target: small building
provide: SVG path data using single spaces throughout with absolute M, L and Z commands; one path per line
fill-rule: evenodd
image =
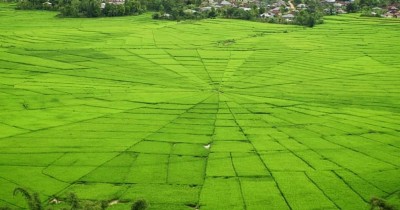
M 239 9 L 241 9 L 245 11 L 251 11 L 251 8 L 245 7 L 239 7 Z
M 275 15 L 272 13 L 264 13 L 259 15 L 261 16 L 259 17 L 264 18 L 273 18 Z
M 208 6 L 209 7 L 200 7 L 200 10 L 201 12 L 210 11 L 212 10 L 212 7 Z
M 390 12 L 388 12 L 383 15 L 382 16 L 386 18 L 393 18 L 393 14 Z
M 229 2 L 225 0 L 224 0 L 219 4 L 222 6 L 232 6 L 232 3 Z
M 281 6 L 287 6 L 286 2 L 282 0 L 280 0 L 276 2 L 276 6 L 280 7 Z
M 108 3 L 112 4 L 121 5 L 125 3 L 125 0 L 109 0 Z
M 275 8 L 271 10 L 270 9 L 270 13 L 274 14 L 276 16 L 280 15 L 281 13 L 280 9 L 281 8 L 277 7 Z
M 338 3 L 334 3 L 333 5 L 334 7 L 341 8 L 343 5 L 344 4 Z
M 389 8 L 388 6 L 388 11 L 393 14 L 397 13 L 398 12 L 398 8 L 394 6 L 390 6 Z
M 293 20 L 295 16 L 292 14 L 285 14 L 287 15 L 283 15 L 282 17 L 284 20 L 289 22 Z
M 192 14 L 198 12 L 196 11 L 191 9 L 187 9 L 183 11 L 184 13 L 188 14 Z
M 298 9 L 303 9 L 307 8 L 307 5 L 305 4 L 299 4 L 295 7 Z

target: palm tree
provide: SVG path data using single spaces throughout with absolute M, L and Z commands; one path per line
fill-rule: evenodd
M 38 193 L 34 193 L 32 196 L 26 189 L 19 187 L 18 187 L 14 189 L 13 196 L 20 194 L 24 197 L 27 202 L 28 206 L 30 210 L 42 210 L 43 208 L 40 200 L 39 195 Z

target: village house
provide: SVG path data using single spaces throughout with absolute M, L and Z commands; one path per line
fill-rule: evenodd
M 125 0 L 109 0 L 108 3 L 112 4 L 121 5 L 125 3 Z
M 295 7 L 298 9 L 303 9 L 307 8 L 307 5 L 305 4 L 299 4 Z
M 245 11 L 251 11 L 251 8 L 245 7 L 239 7 L 239 9 L 241 9 Z
M 393 6 L 389 6 L 387 7 L 387 11 L 386 13 L 382 15 L 382 17 L 389 18 L 400 18 L 400 13 L 399 9 L 395 6 L 391 5 Z
M 387 10 L 388 10 L 388 12 L 392 13 L 394 15 L 398 13 L 399 13 L 399 9 L 395 6 L 389 6 Z
M 282 15 L 282 17 L 285 21 L 289 22 L 293 21 L 293 20 L 295 16 L 292 14 L 285 14 L 287 15 Z
M 210 11 L 212 10 L 212 7 L 208 6 L 206 7 L 201 7 L 200 10 L 201 12 Z
M 272 13 L 276 16 L 280 15 L 281 13 L 280 8 L 278 7 L 276 7 L 271 10 L 269 11 Z
M 332 5 L 336 8 L 339 8 L 343 7 L 343 4 L 341 3 L 335 3 Z
M 232 6 L 233 4 L 225 0 L 222 1 L 218 4 L 223 7 Z
M 282 0 L 281 0 L 277 1 L 277 2 L 272 4 L 273 7 L 287 6 L 286 2 Z
M 259 16 L 262 18 L 273 18 L 275 15 L 272 13 L 264 13 Z

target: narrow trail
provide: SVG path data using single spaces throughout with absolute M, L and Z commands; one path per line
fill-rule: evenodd
M 291 9 L 294 10 L 296 10 L 295 6 L 293 5 L 292 1 L 288 1 L 289 4 Z

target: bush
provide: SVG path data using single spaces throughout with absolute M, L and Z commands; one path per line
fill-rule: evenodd
M 131 210 L 143 210 L 147 209 L 149 205 L 148 205 L 147 201 L 143 199 L 138 199 L 140 200 L 136 200 L 133 204 L 132 203 Z
M 387 203 L 387 201 L 383 199 L 375 197 L 372 197 L 370 200 L 370 206 L 371 206 L 370 210 L 395 210 L 397 209 L 393 206 Z
M 359 9 L 358 5 L 355 3 L 350 3 L 346 5 L 346 11 L 349 13 L 354 13 L 358 11 Z
M 152 13 L 152 18 L 155 19 L 160 19 L 161 16 L 160 13 L 154 13 L 153 15 Z

